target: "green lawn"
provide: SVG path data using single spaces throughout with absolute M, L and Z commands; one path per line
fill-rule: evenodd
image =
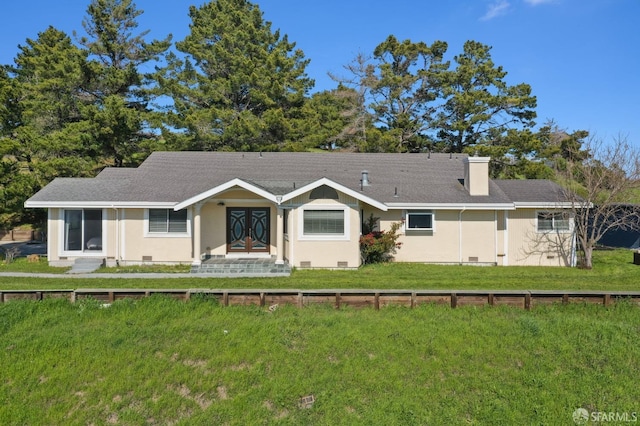
M 0 401 L 0 425 L 96 424 L 204 425 L 291 424 L 351 425 L 496 424 L 573 424 L 572 413 L 581 406 L 591 412 L 637 413 L 640 409 L 640 351 L 640 308 L 624 303 L 608 307 L 589 305 L 538 306 L 531 311 L 508 307 L 484 308 L 425 305 L 412 309 L 396 307 L 354 310 L 317 306 L 301 309 L 283 305 L 272 313 L 262 307 L 220 307 L 215 301 L 195 298 L 188 303 L 155 296 L 147 299 L 119 301 L 107 308 L 91 300 L 72 304 L 60 299 L 37 302 L 17 301 L 0 305 Z M 300 403 L 302 397 L 313 397 L 315 402 L 306 409 Z
M 98 278 L 85 279 L 63 278 L 59 279 L 16 277 L 0 277 L 0 289 L 102 288 L 290 288 L 299 289 L 344 288 L 407 289 L 474 289 L 547 290 L 551 289 L 566 290 L 640 290 L 640 266 L 632 264 L 633 254 L 627 250 L 597 251 L 594 256 L 594 270 L 553 267 L 479 267 L 452 265 L 392 264 L 369 265 L 353 271 L 297 270 L 288 278 L 197 278 L 145 279 L 146 280 L 120 278 L 116 279 Z M 0 271 L 20 270 L 26 271 L 29 264 L 16 263 L 0 267 Z M 38 265 L 44 273 L 47 265 Z

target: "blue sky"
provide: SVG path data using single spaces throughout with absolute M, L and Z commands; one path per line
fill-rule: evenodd
M 605 140 L 622 136 L 636 146 L 640 145 L 640 30 L 640 0 L 459 0 L 437 1 L 413 0 L 325 0 L 321 2 L 294 0 L 256 0 L 265 18 L 297 45 L 311 61 L 306 72 L 317 81 L 314 91 L 336 87 L 326 73 L 344 74 L 344 67 L 359 53 L 368 54 L 391 33 L 401 40 L 423 41 L 429 44 L 438 39 L 449 43 L 448 59 L 461 52 L 465 40 L 474 40 L 492 46 L 492 59 L 508 73 L 506 80 L 509 84 L 529 83 L 538 100 L 538 124 L 553 119 L 561 127 L 569 131 L 584 129 Z M 70 34 L 75 30 L 82 35 L 82 21 L 90 0 L 32 0 L 8 2 L 2 6 L 3 23 L 0 27 L 0 63 L 9 65 L 27 38 L 37 38 L 37 34 L 51 25 Z M 160 38 L 171 32 L 175 41 L 183 39 L 189 32 L 188 6 L 193 2 L 177 0 L 134 0 L 137 7 L 145 12 L 140 18 L 140 30 L 150 29 L 150 37 Z

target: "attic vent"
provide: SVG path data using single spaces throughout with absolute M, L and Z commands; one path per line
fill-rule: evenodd
M 337 191 L 333 188 L 326 185 L 321 185 L 311 191 L 309 198 L 312 200 L 317 199 L 331 199 L 338 200 L 339 198 Z
M 370 185 L 369 180 L 369 172 L 365 170 L 361 172 L 361 184 L 364 188 L 364 186 L 368 186 Z
M 309 261 L 301 261 L 300 264 L 300 268 L 310 268 L 311 266 L 311 262 Z

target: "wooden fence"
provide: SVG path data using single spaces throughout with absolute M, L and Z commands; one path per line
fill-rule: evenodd
M 224 306 L 235 305 L 247 305 L 270 306 L 277 304 L 290 304 L 302 307 L 317 304 L 330 304 L 337 308 L 344 306 L 380 308 L 392 305 L 404 306 L 409 308 L 428 303 L 445 304 L 455 308 L 461 306 L 503 305 L 520 307 L 528 310 L 535 306 L 548 304 L 591 303 L 607 306 L 623 299 L 640 306 L 640 291 L 630 292 L 578 291 L 574 292 L 558 291 L 508 291 L 462 290 L 394 290 L 334 289 L 304 290 L 282 289 L 81 289 L 72 290 L 60 289 L 58 290 L 0 290 L 0 304 L 20 299 L 39 300 L 54 298 L 65 298 L 72 302 L 83 299 L 92 298 L 107 304 L 125 298 L 136 299 L 159 294 L 182 300 L 188 300 L 193 297 L 200 297 L 216 300 Z

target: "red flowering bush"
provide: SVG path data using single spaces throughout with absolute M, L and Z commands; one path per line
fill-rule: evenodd
M 397 232 L 401 225 L 399 222 L 393 223 L 388 231 L 383 231 L 375 230 L 379 218 L 374 217 L 372 213 L 367 221 L 363 225 L 363 234 L 360 238 L 360 248 L 363 264 L 386 262 L 390 261 L 398 248 L 403 244 L 397 241 L 400 236 Z

